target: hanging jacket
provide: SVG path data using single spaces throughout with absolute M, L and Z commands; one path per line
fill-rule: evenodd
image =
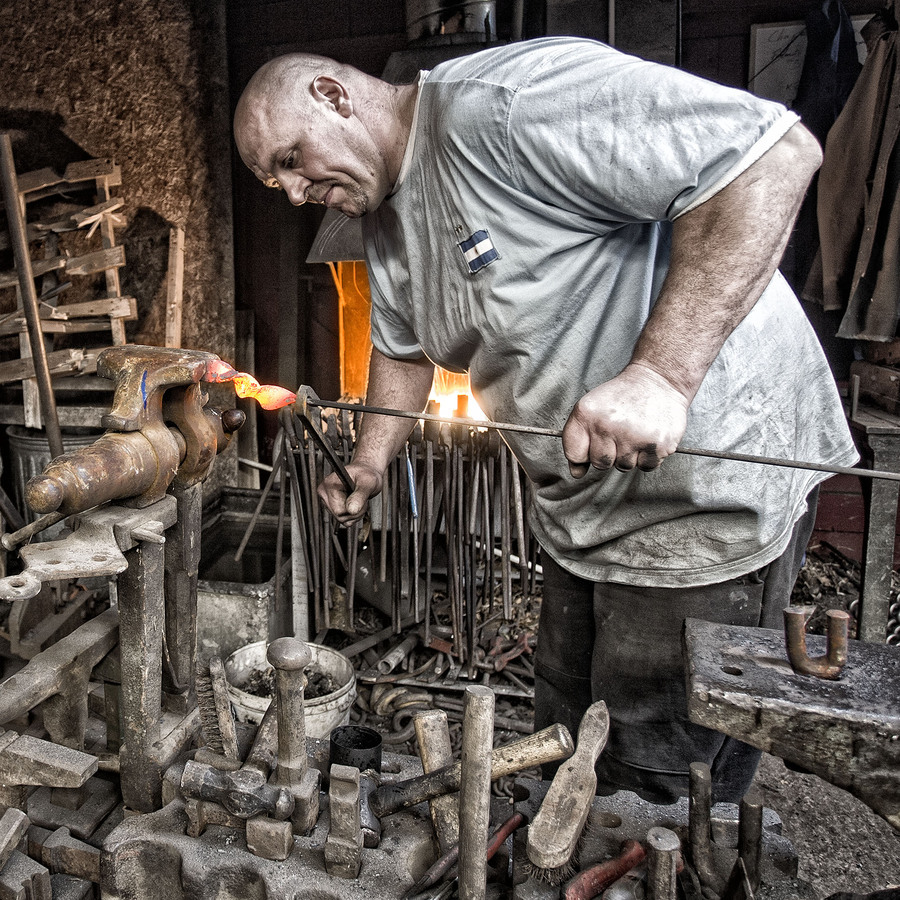
M 827 135 L 823 165 L 819 173 L 818 216 L 821 250 L 804 288 L 803 298 L 820 302 L 826 310 L 844 310 L 837 337 L 881 341 L 891 341 L 896 335 L 900 309 L 900 159 L 900 86 L 897 55 L 897 23 L 893 1 L 864 28 L 863 35 L 868 47 L 868 58 L 842 111 Z

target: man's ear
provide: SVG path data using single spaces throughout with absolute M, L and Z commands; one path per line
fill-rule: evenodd
M 342 83 L 327 75 L 317 75 L 311 85 L 311 91 L 315 100 L 329 104 L 343 117 L 349 117 L 353 111 L 353 105 L 348 92 Z

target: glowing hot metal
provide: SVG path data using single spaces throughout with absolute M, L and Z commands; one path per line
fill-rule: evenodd
M 295 393 L 276 385 L 261 385 L 256 378 L 247 373 L 239 372 L 227 363 L 221 360 L 215 360 L 208 363 L 205 381 L 213 383 L 233 382 L 237 396 L 241 398 L 249 397 L 256 400 L 264 410 L 276 410 L 295 403 L 296 397 Z

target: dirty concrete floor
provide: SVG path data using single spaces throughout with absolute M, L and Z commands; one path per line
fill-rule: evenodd
M 764 754 L 754 783 L 761 791 L 764 805 L 778 813 L 783 822 L 783 834 L 793 845 L 799 860 L 799 878 L 810 885 L 820 900 L 839 892 L 865 894 L 890 888 L 900 889 L 900 836 L 866 805 L 845 791 L 826 782 L 816 776 L 788 770 L 781 759 Z

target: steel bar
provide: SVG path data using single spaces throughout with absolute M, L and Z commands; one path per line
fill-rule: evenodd
M 900 481 L 900 473 L 856 467 L 835 466 L 826 464 L 723 451 L 683 447 L 679 446 L 675 452 L 680 454 L 735 461 L 777 466 L 887 480 Z M 562 430 L 509 423 L 502 423 L 459 417 L 447 417 L 430 414 L 330 401 L 317 400 L 308 402 L 312 405 L 341 409 L 345 407 L 365 413 L 440 422 L 449 424 L 542 436 L 562 437 Z
M 60 456 L 64 451 L 55 398 L 53 391 L 39 311 L 39 303 L 35 287 L 27 238 L 25 217 L 22 210 L 10 139 L 8 133 L 2 132 L 0 136 L 0 173 L 10 235 L 18 277 L 39 394 L 42 418 L 52 458 Z
M 255 509 L 251 517 L 241 541 L 234 555 L 235 563 L 240 561 L 251 537 L 270 491 L 278 476 L 283 462 L 283 453 L 284 445 L 280 438 L 276 435 L 275 452 L 271 473 L 264 486 Z
M 432 580 L 434 523 L 432 519 L 434 511 L 435 490 L 434 475 L 434 444 L 430 437 L 426 434 L 425 439 L 426 462 L 425 487 L 425 507 L 424 511 L 425 531 L 425 608 L 424 612 L 425 624 L 425 638 L 426 645 L 430 640 L 430 634 L 432 610 L 432 592 L 431 588 Z
M 64 513 L 57 511 L 46 514 L 31 522 L 14 532 L 3 534 L 0 540 L 4 549 L 11 551 L 15 550 L 19 545 L 27 541 L 36 534 L 52 526 L 66 517 Z

